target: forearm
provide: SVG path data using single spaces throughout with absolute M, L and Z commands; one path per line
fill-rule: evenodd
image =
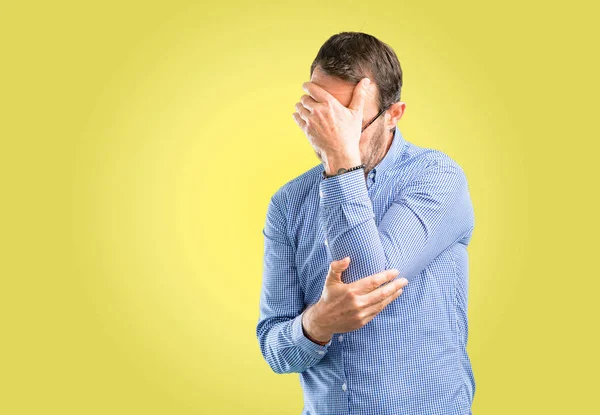
M 439 254 L 457 241 L 469 236 L 474 226 L 473 208 L 469 196 L 466 179 L 461 169 L 455 166 L 433 164 L 405 186 L 394 199 L 377 225 L 372 203 L 360 169 L 322 180 L 320 184 L 320 221 L 326 235 L 325 241 L 334 261 L 349 255 L 352 261 L 344 274 L 344 282 L 351 282 L 390 268 L 397 268 L 400 272 L 399 276 L 409 279 L 419 273 Z
M 281 200 L 281 193 L 277 192 L 270 201 L 264 229 L 264 244 L 263 276 L 259 306 L 260 315 L 257 323 L 256 332 L 262 355 L 275 373 L 301 372 L 318 363 L 325 354 L 330 343 L 323 345 L 315 343 L 305 336 L 302 326 L 303 311 L 305 307 L 302 289 L 294 262 L 295 249 L 291 244 L 285 230 L 287 226 L 284 205 Z
M 334 260 L 349 256 L 351 260 L 350 264 L 344 273 L 344 281 L 349 283 L 384 270 L 386 269 L 387 260 L 381 239 L 376 225 L 372 203 L 368 194 L 364 177 L 364 169 L 347 172 L 335 177 L 324 179 L 320 187 L 321 195 L 320 220 L 326 235 L 326 244 Z

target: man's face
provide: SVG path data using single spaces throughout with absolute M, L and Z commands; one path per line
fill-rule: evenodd
M 385 120 L 386 114 L 384 113 L 362 133 L 359 144 L 359 148 L 362 162 L 366 165 L 368 170 L 372 169 L 376 164 L 381 156 L 382 149 L 387 140 L 384 134 L 386 130 L 385 125 Z M 310 82 L 314 83 L 323 88 L 340 102 L 343 106 L 348 107 L 351 101 L 355 86 L 354 84 L 328 75 L 320 71 L 318 65 L 313 72 Z M 379 111 L 378 102 L 378 89 L 375 83 L 371 83 L 367 90 L 363 111 L 363 118 L 361 126 L 365 125 L 376 116 Z M 322 161 L 321 155 L 317 153 L 318 158 Z

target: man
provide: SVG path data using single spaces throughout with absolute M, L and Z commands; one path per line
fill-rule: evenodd
M 420 147 L 405 140 L 396 124 L 406 108 L 400 100 L 402 73 L 399 61 L 391 48 L 374 37 L 360 32 L 345 32 L 334 35 L 322 46 L 311 67 L 311 80 L 302 85 L 305 91 L 292 116 L 307 137 L 321 163 L 285 184 L 270 198 L 264 230 L 264 265 L 259 317 L 256 332 L 263 356 L 275 373 L 299 373 L 304 399 L 303 415 L 345 414 L 360 415 L 470 415 L 476 385 L 467 351 L 468 246 L 474 226 L 474 214 L 465 173 L 455 161 L 439 150 Z

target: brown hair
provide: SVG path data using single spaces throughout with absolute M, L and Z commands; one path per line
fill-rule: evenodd
M 402 71 L 399 60 L 391 47 L 373 36 L 362 32 L 341 32 L 330 37 L 321 47 L 310 68 L 310 77 L 318 65 L 319 69 L 328 75 L 357 84 L 363 77 L 368 77 L 377 85 L 379 92 L 378 102 L 380 111 L 387 106 L 400 101 L 402 82 Z

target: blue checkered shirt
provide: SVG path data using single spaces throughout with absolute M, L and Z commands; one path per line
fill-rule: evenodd
M 275 373 L 298 373 L 303 393 L 303 415 L 470 415 L 475 389 L 475 381 L 467 352 L 468 246 L 474 227 L 474 213 L 464 170 L 442 151 L 417 146 L 405 140 L 396 126 L 392 144 L 385 156 L 366 178 L 363 168 L 330 178 L 322 178 L 323 166 L 320 164 L 281 186 L 272 197 L 268 206 L 264 230 L 264 255 L 262 284 L 256 333 L 262 355 Z M 330 262 L 350 255 L 350 265 L 342 275 L 342 281 L 349 283 L 390 268 L 396 268 L 409 282 L 402 293 L 362 328 L 348 332 L 335 334 L 326 345 L 318 345 L 305 336 L 302 329 L 302 312 L 320 299 Z

